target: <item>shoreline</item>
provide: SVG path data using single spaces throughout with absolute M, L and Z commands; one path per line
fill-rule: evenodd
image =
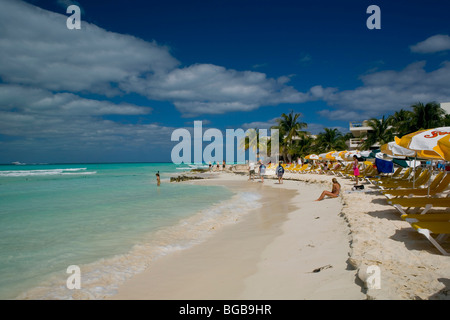
M 155 299 L 164 300 L 187 299 L 191 300 L 218 299 L 236 300 L 257 299 L 286 299 L 290 300 L 309 299 L 338 299 L 357 300 L 366 299 L 356 276 L 356 270 L 349 270 L 348 259 L 351 251 L 348 225 L 340 215 L 342 206 L 341 199 L 329 199 L 319 202 L 314 202 L 324 188 L 328 189 L 330 185 L 286 180 L 281 186 L 271 179 L 265 179 L 264 183 L 247 181 L 247 176 L 233 173 L 206 174 L 213 179 L 192 180 L 181 183 L 211 184 L 246 189 L 258 188 L 263 195 L 263 208 L 253 210 L 237 223 L 223 227 L 204 242 L 187 249 L 159 259 L 146 270 L 119 286 L 118 293 L 108 299 L 135 299 L 140 300 Z

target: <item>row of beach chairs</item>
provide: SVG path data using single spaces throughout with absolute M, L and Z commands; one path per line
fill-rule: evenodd
M 443 171 L 436 173 L 429 169 L 420 167 L 413 170 L 411 167 L 405 170 L 398 168 L 392 175 L 369 178 L 367 180 L 379 189 L 381 193 L 385 195 L 389 204 L 391 204 L 400 214 L 402 219 L 408 222 L 414 230 L 428 239 L 438 250 L 443 255 L 449 256 L 450 253 L 444 249 L 443 244 L 450 234 L 450 213 L 447 212 L 450 207 L 450 172 Z

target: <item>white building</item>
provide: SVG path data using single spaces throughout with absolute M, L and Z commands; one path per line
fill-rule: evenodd
M 445 110 L 446 113 L 450 114 L 450 102 L 446 102 L 444 103 L 440 103 L 441 108 Z
M 350 124 L 349 128 L 354 137 L 347 142 L 347 145 L 349 150 L 353 150 L 358 149 L 361 144 L 363 141 L 363 137 L 367 132 L 372 130 L 372 127 L 369 126 L 368 121 L 369 120 L 363 120 L 365 121 L 354 122 L 350 122 Z M 380 146 L 379 144 L 375 144 L 370 147 L 374 149 L 381 147 Z

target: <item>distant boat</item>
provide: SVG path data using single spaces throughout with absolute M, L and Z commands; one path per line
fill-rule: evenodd
M 16 161 L 17 162 L 12 162 L 12 164 L 17 165 L 25 165 L 25 163 L 21 163 Z

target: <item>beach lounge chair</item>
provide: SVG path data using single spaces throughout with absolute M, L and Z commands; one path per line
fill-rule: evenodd
M 317 165 L 313 165 L 308 168 L 304 170 L 304 173 L 315 173 L 315 172 L 317 169 L 318 168 Z
M 371 183 L 374 184 L 375 184 L 375 182 L 384 180 L 389 179 L 393 179 L 398 177 L 402 171 L 403 169 L 402 167 L 398 167 L 394 172 L 394 173 L 387 175 L 381 175 L 377 177 L 373 177 L 367 180 Z
M 301 172 L 308 168 L 308 164 L 304 164 L 303 166 L 296 168 L 293 169 L 294 172 L 299 173 L 303 173 Z
M 432 174 L 430 170 L 426 169 L 419 175 L 421 176 L 413 175 L 415 176 L 411 179 L 407 181 L 402 180 L 400 181 L 394 181 L 380 185 L 377 186 L 382 190 L 386 189 L 407 188 L 418 188 L 418 187 L 427 183 L 431 177 L 431 173 Z
M 378 179 L 372 179 L 375 185 L 382 185 L 382 184 L 394 181 L 404 181 L 408 180 L 409 176 L 410 176 L 412 171 L 413 171 L 413 168 L 409 167 L 411 168 L 406 169 L 403 173 L 396 176 L 388 177 L 381 177 L 377 180 Z
M 418 232 L 424 236 L 444 255 L 449 256 L 450 254 L 442 247 L 441 243 L 445 241 L 450 233 L 450 214 L 445 214 L 439 213 L 437 214 L 428 214 L 424 215 L 420 214 L 406 214 L 402 215 L 402 219 L 406 221 Z M 435 237 L 431 236 L 435 234 Z
M 424 214 L 428 212 L 431 208 L 435 207 L 439 207 L 450 208 L 450 197 L 436 198 L 438 197 L 414 197 L 412 198 L 395 198 L 388 200 L 388 203 L 394 206 L 402 215 L 407 213 L 408 209 L 413 207 L 416 208 L 425 208 L 419 214 Z M 407 208 L 406 210 L 402 208 Z
M 429 213 L 427 214 L 404 214 L 400 217 L 404 220 L 410 223 L 415 223 L 423 221 L 433 222 L 434 221 L 450 221 L 450 213 Z
M 330 168 L 330 172 L 336 175 L 337 175 L 339 170 L 341 170 L 342 165 L 339 163 L 337 163 L 331 170 Z
M 381 191 L 387 198 L 411 196 L 434 196 L 444 192 L 448 187 L 450 183 L 450 174 L 446 174 L 445 172 L 440 172 L 433 180 L 429 186 L 430 187 L 419 188 L 397 189 L 390 189 Z
M 342 171 L 343 172 L 346 169 L 348 165 L 343 166 L 343 165 L 339 163 L 336 167 L 332 169 L 332 171 L 335 175 L 340 176 Z
M 425 236 L 443 255 L 449 256 L 450 254 L 441 246 L 439 242 L 443 242 L 447 238 L 450 233 L 450 221 L 426 222 L 421 221 L 416 223 L 412 223 L 411 226 L 421 234 Z M 437 235 L 437 239 L 433 238 L 432 234 Z

